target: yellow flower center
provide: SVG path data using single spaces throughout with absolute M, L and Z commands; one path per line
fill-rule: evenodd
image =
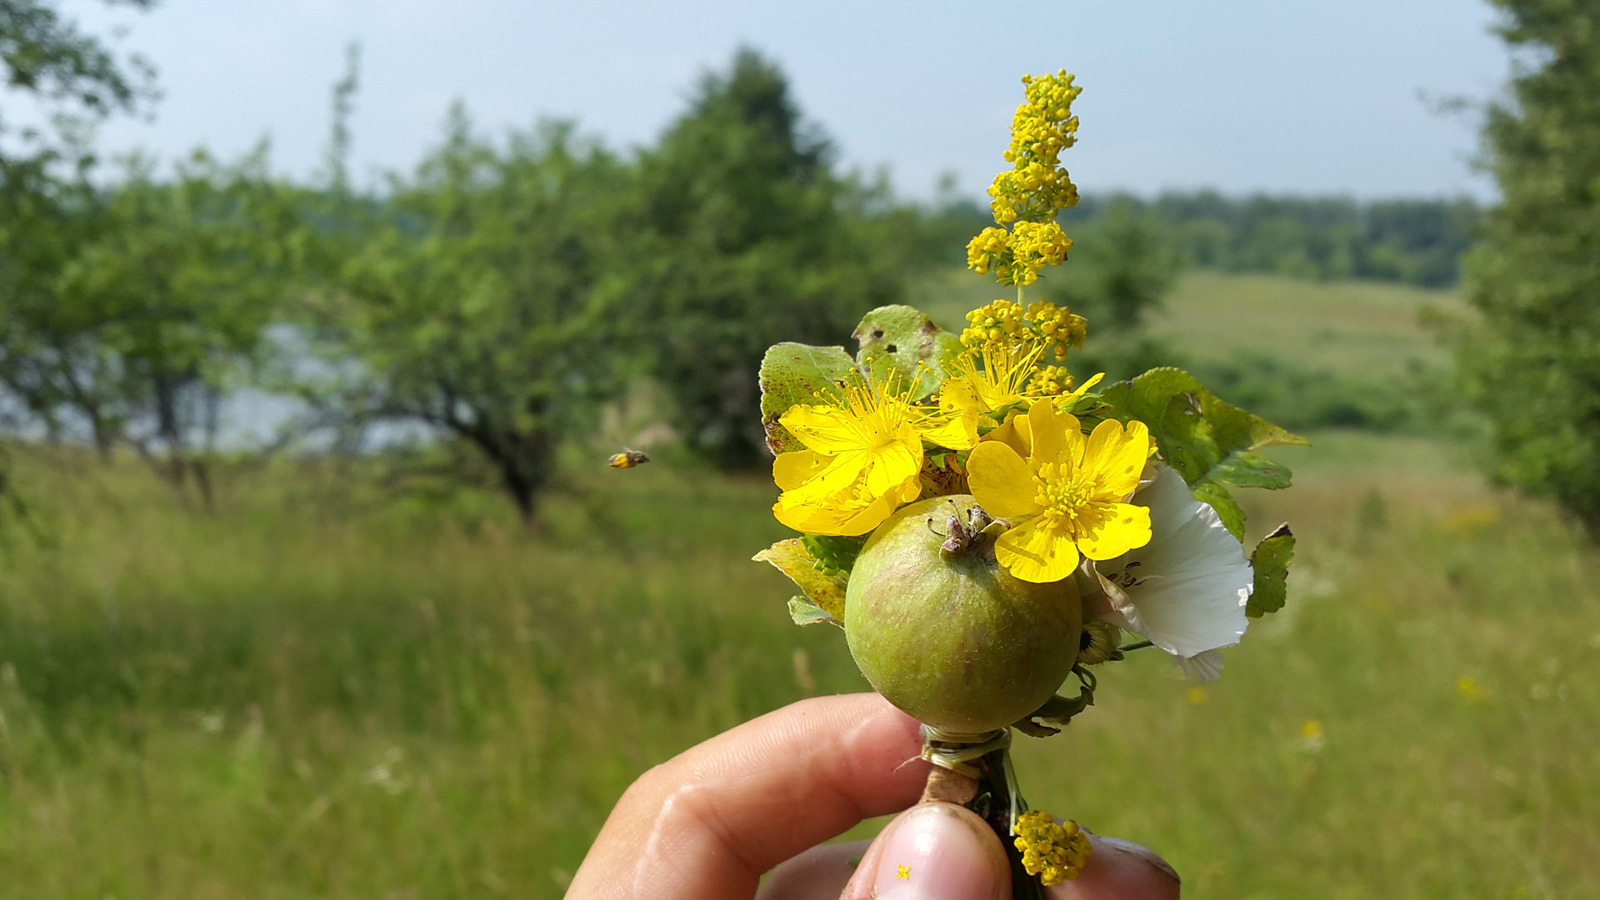
M 1036 490 L 1035 503 L 1042 508 L 1041 516 L 1047 527 L 1063 530 L 1076 535 L 1092 532 L 1105 518 L 1114 504 L 1106 501 L 1120 498 L 1108 498 L 1097 480 L 1084 470 L 1060 464 L 1043 464 L 1035 475 Z

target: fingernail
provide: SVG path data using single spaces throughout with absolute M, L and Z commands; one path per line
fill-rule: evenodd
M 913 808 L 894 821 L 878 840 L 884 842 L 873 881 L 873 896 L 882 900 L 971 900 L 982 897 L 998 900 L 1008 871 L 1004 852 L 992 831 L 975 814 L 949 803 L 927 802 Z
M 1095 836 L 1094 841 L 1097 848 L 1108 847 L 1133 855 L 1168 877 L 1175 883 L 1181 884 L 1181 878 L 1174 868 L 1165 860 L 1146 847 L 1132 842 L 1116 838 Z

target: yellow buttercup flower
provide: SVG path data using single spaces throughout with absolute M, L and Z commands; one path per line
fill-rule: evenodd
M 901 505 L 916 499 L 921 491 L 919 475 L 923 465 L 923 440 L 952 449 L 969 449 L 977 441 L 975 417 L 911 405 L 909 386 L 902 391 L 869 382 L 848 387 L 829 405 L 794 405 L 778 420 L 806 449 L 782 453 L 774 460 L 773 479 L 783 491 L 772 509 L 776 518 L 790 528 L 812 535 L 859 535 L 871 531 Z
M 985 441 L 973 449 L 967 464 L 970 491 L 989 515 L 1012 520 L 1015 526 L 1001 535 L 996 544 L 997 560 L 1019 579 L 1040 583 L 1058 581 L 1072 574 L 1081 557 L 1105 561 L 1146 544 L 1151 538 L 1150 510 L 1124 502 L 1134 491 L 1153 448 L 1147 427 L 1139 422 L 1102 421 L 1086 439 L 1077 418 L 1059 411 L 1052 399 L 1040 399 L 1026 413 L 1030 450 L 1026 459 L 1004 441 Z

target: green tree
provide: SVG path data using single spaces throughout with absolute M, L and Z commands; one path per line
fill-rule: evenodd
M 53 436 L 85 433 L 104 454 L 124 443 L 149 462 L 182 496 L 192 487 L 206 505 L 211 499 L 208 458 L 219 433 L 222 398 L 267 359 L 267 336 L 290 265 L 286 241 L 293 213 L 268 175 L 264 149 L 237 165 L 223 165 L 201 152 L 178 166 L 172 181 L 159 181 L 146 160 L 130 160 L 121 182 L 91 203 L 46 208 L 52 215 L 27 220 L 29 246 L 50 249 L 49 278 L 35 280 L 0 309 L 0 384 Z
M 1483 321 L 1461 344 L 1458 357 L 1470 400 L 1492 420 L 1496 475 L 1509 483 L 1552 496 L 1591 529 L 1600 529 L 1600 345 L 1600 7 L 1591 0 L 1493 0 L 1503 15 L 1497 30 L 1517 60 L 1508 96 L 1489 105 L 1483 132 L 1483 162 L 1497 179 L 1503 201 L 1489 212 L 1480 241 L 1468 258 L 1469 298 Z
M 77 124 L 96 121 L 115 112 L 132 112 L 153 96 L 153 70 L 140 56 L 119 59 L 98 37 L 86 33 L 55 9 L 57 4 L 40 0 L 0 0 L 0 63 L 5 69 L 5 86 L 12 91 L 34 97 L 50 124 L 70 128 Z M 26 146 L 19 148 L 22 155 L 51 152 L 49 127 L 31 126 L 18 131 L 14 124 L 0 116 L 0 138 L 16 132 Z M 154 0 L 104 0 L 109 5 L 125 5 L 148 8 Z
M 642 247 L 641 299 L 659 328 L 654 372 L 676 403 L 679 426 L 688 445 L 724 467 L 751 467 L 767 457 L 761 430 L 756 375 L 764 349 L 779 340 L 839 344 L 867 309 L 899 300 L 903 289 L 896 254 L 883 254 L 870 229 L 856 227 L 871 210 L 870 191 L 833 175 L 830 145 L 815 127 L 806 125 L 781 71 L 754 51 L 742 49 L 726 72 L 705 74 L 687 110 L 642 159 L 649 243 Z
M 600 406 L 623 389 L 626 361 L 636 356 L 625 263 L 632 251 L 627 229 L 637 216 L 631 170 L 597 145 L 577 138 L 569 124 L 550 123 L 512 137 L 503 149 L 474 136 L 465 112 L 457 107 L 449 118 L 444 143 L 427 157 L 411 180 L 395 178 L 390 197 L 338 278 L 338 292 L 321 311 L 321 334 L 345 378 L 322 392 L 359 420 L 417 423 L 473 446 L 495 468 L 505 492 L 530 528 L 539 526 L 539 497 L 550 483 L 562 441 L 595 423 Z
M 84 175 L 94 160 L 81 143 L 85 127 L 115 112 L 133 112 L 153 95 L 153 72 L 140 58 L 118 59 L 99 38 L 81 31 L 74 22 L 61 16 L 52 3 L 35 0 L 0 0 L 0 64 L 7 98 L 30 97 L 46 122 L 20 128 L 0 111 L 0 294 L 7 304 L 35 302 L 71 254 L 70 246 L 80 223 L 74 211 L 83 207 L 90 188 Z M 0 502 L 16 500 L 0 458 Z M 106 0 L 146 8 L 152 0 Z M 6 325 L 0 321 L 0 354 L 6 353 Z M 0 403 L 16 404 L 0 392 Z M 5 410 L 7 420 L 18 410 Z
M 1179 270 L 1179 258 L 1168 229 L 1159 214 L 1128 197 L 1116 197 L 1092 221 L 1072 230 L 1074 242 L 1070 263 L 1057 273 L 1059 285 L 1047 285 L 1046 290 L 1054 299 L 1089 317 L 1092 328 L 1127 334 L 1139 332 L 1148 316 L 1159 309 Z

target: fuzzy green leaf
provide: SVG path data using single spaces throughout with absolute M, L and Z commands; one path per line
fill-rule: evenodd
M 1278 488 L 1290 485 L 1289 469 L 1252 451 L 1274 444 L 1305 445 L 1308 440 L 1219 399 L 1187 373 L 1175 368 L 1158 368 L 1105 389 L 1103 397 L 1114 409 L 1114 417 L 1123 421 L 1136 419 L 1148 425 L 1165 462 L 1179 472 L 1200 499 L 1213 505 L 1235 536 L 1242 534 L 1243 514 L 1227 495 L 1228 486 Z
M 800 538 L 790 538 L 776 543 L 754 556 L 753 561 L 769 563 L 789 577 L 803 592 L 807 600 L 829 616 L 842 622 L 845 602 L 845 580 L 842 576 L 826 574 L 818 566 L 817 561 Z M 791 612 L 795 606 L 791 600 Z
M 942 330 L 922 311 L 903 305 L 891 305 L 877 308 L 867 313 L 852 335 L 860 344 L 858 359 L 863 369 L 882 379 L 891 368 L 899 378 L 917 377 L 918 383 L 912 399 L 920 399 L 932 393 L 943 380 L 943 360 L 961 351 L 959 337 Z
M 1247 616 L 1255 618 L 1282 608 L 1286 601 L 1286 580 L 1294 549 L 1295 539 L 1287 524 L 1282 524 L 1260 542 L 1253 552 L 1250 561 L 1254 574 L 1254 589 L 1246 608 Z
M 763 357 L 759 372 L 762 422 L 768 446 L 774 454 L 800 448 L 799 443 L 777 421 L 791 406 L 815 403 L 818 396 L 837 390 L 838 383 L 848 378 L 855 363 L 841 347 L 818 347 L 790 342 L 773 345 Z

